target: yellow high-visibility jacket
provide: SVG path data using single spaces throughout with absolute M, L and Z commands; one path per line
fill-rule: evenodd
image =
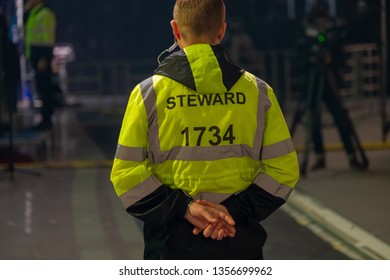
M 44 50 L 49 50 L 51 53 L 54 46 L 56 37 L 56 19 L 55 15 L 51 9 L 47 7 L 43 4 L 39 4 L 31 9 L 28 16 L 25 26 L 25 53 L 28 60 L 32 60 L 32 51 L 34 57 L 34 48 L 38 49 L 41 53 L 43 49 Z
M 111 179 L 116 192 L 127 211 L 145 222 L 145 226 L 152 229 L 163 228 L 169 233 L 167 225 L 183 218 L 187 203 L 193 199 L 204 199 L 224 204 L 237 222 L 244 224 L 250 219 L 261 221 L 287 200 L 299 177 L 299 170 L 297 157 L 289 131 L 273 90 L 268 84 L 234 64 L 230 59 L 226 51 L 219 45 L 196 44 L 174 53 L 165 59 L 152 76 L 135 87 L 130 96 L 119 137 L 117 149 L 111 173 Z M 152 258 L 156 248 L 145 248 L 145 254 Z

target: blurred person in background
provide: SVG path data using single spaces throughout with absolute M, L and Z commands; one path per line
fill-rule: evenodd
M 25 7 L 25 50 L 26 58 L 34 72 L 36 90 L 42 101 L 42 106 L 40 110 L 42 121 L 34 128 L 43 130 L 52 128 L 52 116 L 54 112 L 55 105 L 53 79 L 52 65 L 53 51 L 56 35 L 56 19 L 55 15 L 51 9 L 45 5 L 45 0 L 27 0 Z
M 0 134 L 5 131 L 9 131 L 11 123 L 10 116 L 17 111 L 17 91 L 20 84 L 20 71 L 19 56 L 17 46 L 13 41 L 10 34 L 10 25 L 8 22 L 11 15 L 7 14 L 4 2 L 0 0 L 0 73 L 0 88 L 1 86 L 0 94 Z
M 329 9 L 327 2 L 319 1 L 312 9 L 303 22 L 301 33 L 295 48 L 295 55 L 294 59 L 296 68 L 304 74 L 304 85 L 302 102 L 306 102 L 305 109 L 309 115 L 308 119 L 309 125 L 309 130 L 305 132 L 310 134 L 316 156 L 316 161 L 310 170 L 316 170 L 326 168 L 325 152 L 322 131 L 321 112 L 322 102 L 324 102 L 327 108 L 332 115 L 342 141 L 350 166 L 356 169 L 365 169 L 364 164 L 358 161 L 357 154 L 356 139 L 355 131 L 347 110 L 344 106 L 339 90 L 344 84 L 342 75 L 345 65 L 345 56 L 343 48 L 343 41 L 346 31 L 344 21 L 335 19 L 330 16 Z M 301 118 L 296 116 L 293 122 L 296 122 Z M 304 166 L 300 171 L 304 173 L 306 168 Z M 297 115 L 303 112 L 296 112 Z M 294 128 L 297 123 L 293 123 Z

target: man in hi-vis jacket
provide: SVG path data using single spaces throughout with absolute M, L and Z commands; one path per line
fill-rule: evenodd
M 263 81 L 236 65 L 220 44 L 226 30 L 224 1 L 220 0 L 177 0 L 174 9 L 174 18 L 171 22 L 173 33 L 180 50 L 165 58 L 151 77 L 138 84 L 131 93 L 119 136 L 118 145 L 111 173 L 111 180 L 118 196 L 127 212 L 144 222 L 144 259 L 263 259 L 262 249 L 266 239 L 266 233 L 260 223 L 283 204 L 288 198 L 298 180 L 299 168 L 296 154 L 288 128 L 272 88 Z

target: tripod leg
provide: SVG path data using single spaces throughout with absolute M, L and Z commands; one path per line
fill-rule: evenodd
M 369 165 L 369 161 L 361 144 L 353 124 L 349 117 L 347 112 L 345 111 L 343 112 L 346 114 L 346 118 L 349 132 L 351 136 L 351 139 L 353 143 L 355 148 L 358 152 L 358 154 L 360 157 L 361 164 L 364 169 L 367 169 Z
M 362 147 L 353 123 L 348 113 L 347 109 L 342 106 L 341 105 L 340 111 L 341 109 L 342 119 L 345 121 L 347 130 L 348 130 L 348 134 L 350 138 L 355 151 L 354 150 L 354 154 L 356 158 L 360 157 L 360 163 L 363 168 L 368 168 L 369 162 L 364 150 Z M 342 103 L 341 97 L 337 86 L 335 81 L 334 74 L 333 72 L 329 70 L 328 73 L 329 82 L 332 90 L 336 96 L 338 100 L 338 102 Z
M 305 126 L 305 138 L 302 159 L 300 167 L 301 173 L 304 177 L 307 173 L 307 169 L 309 161 L 310 151 L 312 140 L 313 130 L 313 126 L 318 124 L 314 123 L 314 119 L 318 119 L 314 116 L 319 113 L 320 106 L 322 98 L 323 85 L 324 81 L 323 75 L 319 74 L 318 69 L 313 69 L 310 73 L 308 89 L 306 101 L 306 110 L 309 114 L 309 116 Z
M 383 129 L 383 137 L 382 141 L 385 142 L 386 142 L 387 135 L 390 131 L 390 122 L 388 121 L 384 124 Z
M 310 121 L 307 122 L 307 123 L 304 145 L 302 159 L 300 166 L 300 172 L 304 177 L 307 173 L 307 169 L 309 158 L 308 160 L 310 149 L 311 139 L 311 135 L 310 135 L 308 126 L 310 126 Z
M 291 126 L 290 131 L 291 136 L 293 137 L 294 134 L 297 126 L 301 121 L 304 114 L 304 105 L 301 105 L 305 103 L 304 102 L 303 100 L 299 100 L 294 113 L 292 122 Z

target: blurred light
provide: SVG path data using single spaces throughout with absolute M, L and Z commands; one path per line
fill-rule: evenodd
M 56 45 L 53 50 L 53 52 L 54 56 L 60 59 L 65 62 L 70 62 L 75 60 L 75 53 L 72 45 L 70 44 L 65 44 L 61 45 Z
M 319 34 L 317 37 L 317 41 L 320 43 L 324 43 L 326 40 L 326 38 L 324 34 Z

